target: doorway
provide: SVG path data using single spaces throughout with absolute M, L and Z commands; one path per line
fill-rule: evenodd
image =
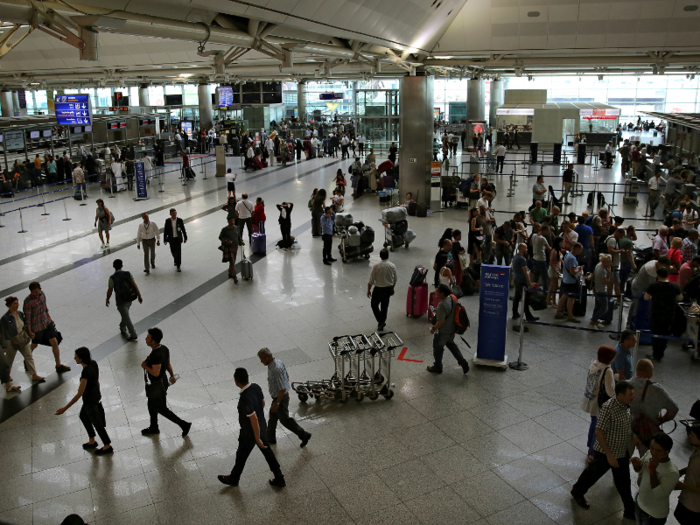
M 575 131 L 575 119 L 562 119 L 562 141 L 564 146 L 573 147 L 574 143 Z

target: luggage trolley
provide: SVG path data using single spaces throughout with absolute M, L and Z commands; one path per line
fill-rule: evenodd
M 331 378 L 316 381 L 296 382 L 291 384 L 292 388 L 298 395 L 299 400 L 303 402 L 307 401 L 309 397 L 313 397 L 317 402 L 323 399 L 346 401 L 352 389 L 347 383 L 345 377 L 346 361 L 350 362 L 357 348 L 351 336 L 341 336 L 333 339 L 329 344 L 329 351 L 334 360 L 335 371 Z
M 399 336 L 394 332 L 376 332 L 368 336 L 373 348 L 371 352 L 371 377 L 375 379 L 373 386 L 376 381 L 379 384 L 385 383 L 376 395 L 374 388 L 368 396 L 371 400 L 375 400 L 380 395 L 384 396 L 387 400 L 393 398 L 394 392 L 391 388 L 391 362 L 393 359 L 395 349 L 403 347 L 403 342 Z M 379 358 L 379 371 L 375 367 L 375 358 Z

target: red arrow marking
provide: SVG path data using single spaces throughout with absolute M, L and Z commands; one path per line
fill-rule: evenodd
M 407 347 L 404 347 L 401 352 L 397 359 L 403 361 L 419 363 L 423 363 L 423 361 L 421 360 L 406 359 L 404 357 L 408 349 Z

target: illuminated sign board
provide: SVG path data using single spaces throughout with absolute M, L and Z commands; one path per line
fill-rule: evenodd
M 92 114 L 90 98 L 89 94 L 81 94 L 79 95 L 59 95 L 55 97 L 55 113 L 58 125 L 62 125 L 91 124 L 91 120 Z
M 495 110 L 497 116 L 534 116 L 535 112 L 535 108 L 499 108 Z

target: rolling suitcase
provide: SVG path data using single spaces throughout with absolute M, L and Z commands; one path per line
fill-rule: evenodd
M 262 255 L 266 255 L 266 233 L 253 233 L 252 236 L 251 247 L 252 253 Z
M 407 316 L 421 317 L 428 309 L 428 283 L 423 282 L 416 286 L 409 285 L 407 297 Z
M 245 253 L 243 247 L 241 247 L 242 258 L 241 265 L 241 275 L 243 280 L 253 280 L 253 267 L 252 262 L 245 257 Z
M 586 315 L 587 299 L 587 289 L 586 285 L 581 284 L 579 291 L 579 295 L 575 297 L 573 308 L 573 315 L 576 317 L 583 317 Z

